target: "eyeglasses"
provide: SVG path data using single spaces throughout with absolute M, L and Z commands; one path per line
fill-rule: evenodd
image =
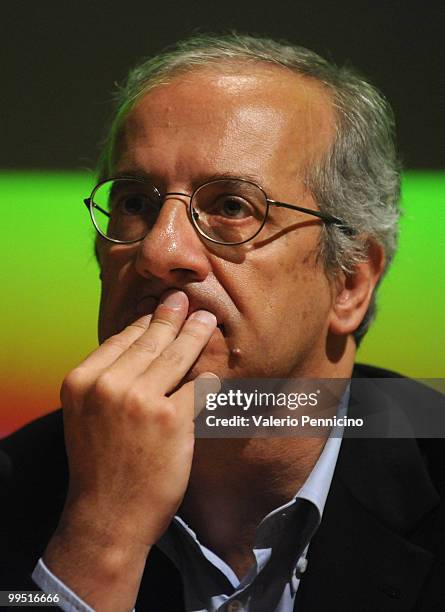
M 228 178 L 212 180 L 201 185 L 194 190 L 191 195 L 179 192 L 170 192 L 162 194 L 155 185 L 143 178 L 131 177 L 109 178 L 99 182 L 90 195 L 84 202 L 88 208 L 95 228 L 100 235 L 113 243 L 130 244 L 143 240 L 154 226 L 159 215 L 164 199 L 168 196 L 180 196 L 190 198 L 189 209 L 189 216 L 193 225 L 198 233 L 210 242 L 223 245 L 238 245 L 246 243 L 258 235 L 264 226 L 268 217 L 269 207 L 274 206 L 293 210 L 319 218 L 326 224 L 334 224 L 350 234 L 350 229 L 338 218 L 313 210 L 270 199 L 261 187 L 247 180 Z

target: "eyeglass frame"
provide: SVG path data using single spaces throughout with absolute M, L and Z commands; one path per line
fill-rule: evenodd
M 213 179 L 202 184 L 195 188 L 191 194 L 179 192 L 167 192 L 162 194 L 155 184 L 144 178 L 132 176 L 119 176 L 104 179 L 98 182 L 92 191 L 89 197 L 84 199 L 83 201 L 89 211 L 92 222 L 99 235 L 111 242 L 118 244 L 134 244 L 145 239 L 150 230 L 145 235 L 140 238 L 127 241 L 112 238 L 104 234 L 98 226 L 94 216 L 93 209 L 95 208 L 107 216 L 112 216 L 108 212 L 94 202 L 93 198 L 98 189 L 105 183 L 113 181 L 132 181 L 149 184 L 154 190 L 159 197 L 161 205 L 167 196 L 181 196 L 189 198 L 190 202 L 188 207 L 190 219 L 195 230 L 204 238 L 213 243 L 225 246 L 236 246 L 247 243 L 258 235 L 266 223 L 268 216 L 270 206 L 274 206 L 289 209 L 308 214 L 320 219 L 326 224 L 338 226 L 343 232 L 349 235 L 353 234 L 354 230 L 336 217 L 322 212 L 268 198 L 264 189 L 259 185 L 252 181 L 246 179 L 231 177 Z M 266 204 L 266 208 L 263 220 L 260 226 L 253 236 L 245 240 L 234 243 L 219 241 L 206 235 L 197 224 L 195 214 L 199 214 L 194 209 L 192 205 L 193 199 L 197 192 L 204 187 L 225 180 L 236 180 L 253 186 L 259 189 L 264 196 Z

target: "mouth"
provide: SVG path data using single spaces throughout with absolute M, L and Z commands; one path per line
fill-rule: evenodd
M 217 327 L 221 332 L 222 335 L 225 336 L 225 329 L 224 324 L 219 323 L 218 322 Z

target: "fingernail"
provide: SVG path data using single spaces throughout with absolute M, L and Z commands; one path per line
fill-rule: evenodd
M 203 310 L 198 310 L 190 315 L 189 320 L 193 319 L 199 321 L 204 324 L 211 326 L 216 326 L 217 320 L 214 314 L 210 312 Z
M 162 299 L 162 304 L 169 308 L 176 309 L 183 307 L 187 304 L 187 298 L 184 292 L 180 291 L 174 291 L 170 293 Z
M 219 377 L 215 374 L 211 372 L 204 372 L 198 376 L 196 380 L 203 381 L 206 386 L 206 392 L 216 392 L 220 390 L 221 386 L 221 381 Z

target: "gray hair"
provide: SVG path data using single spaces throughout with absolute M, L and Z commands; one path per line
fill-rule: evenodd
M 222 36 L 200 35 L 181 42 L 165 52 L 142 62 L 131 71 L 125 85 L 120 88 L 116 97 L 117 109 L 99 164 L 99 174 L 106 177 L 112 170 L 120 129 L 128 113 L 138 99 L 149 90 L 158 85 L 167 83 L 175 77 L 201 67 L 217 65 L 223 62 L 265 63 L 288 69 L 294 73 L 317 80 L 329 91 L 335 113 L 335 136 L 328 151 L 316 165 L 307 169 L 306 183 L 322 211 L 341 219 L 354 231 L 349 235 L 334 225 L 324 224 L 320 239 L 319 254 L 328 273 L 334 276 L 340 271 L 351 275 L 356 264 L 366 259 L 370 241 L 375 241 L 383 246 L 385 254 L 385 273 L 395 253 L 398 229 L 400 186 L 400 166 L 394 145 L 394 118 L 391 107 L 378 90 L 349 67 L 339 67 L 307 49 L 284 42 L 244 35 L 231 34 Z M 374 292 L 368 311 L 353 336 L 358 345 L 374 318 L 376 308 Z

